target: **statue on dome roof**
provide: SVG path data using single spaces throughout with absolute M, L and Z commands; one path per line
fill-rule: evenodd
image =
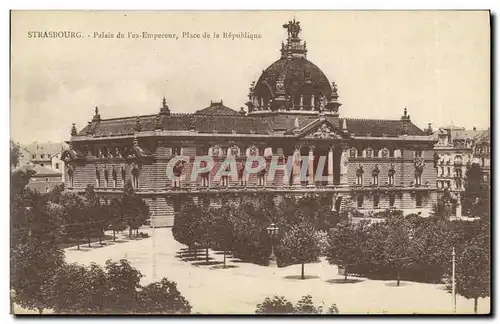
M 288 23 L 283 25 L 283 28 L 286 28 L 288 32 L 288 37 L 295 38 L 297 38 L 301 30 L 300 23 L 294 19 L 293 21 L 289 21 Z

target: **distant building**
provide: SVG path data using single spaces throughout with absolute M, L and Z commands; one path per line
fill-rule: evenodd
M 454 126 L 440 127 L 435 134 L 437 141 L 434 147 L 435 153 L 435 163 L 437 170 L 437 187 L 440 192 L 449 191 L 453 198 L 457 200 L 456 211 L 457 217 L 461 216 L 461 211 L 460 198 L 463 191 L 465 191 L 465 186 L 467 166 L 474 163 L 480 163 L 478 157 L 481 156 L 481 149 L 477 149 L 478 140 L 485 138 L 484 133 L 490 131 L 478 130 L 474 127 L 472 130 L 468 130 L 463 127 Z M 482 144 L 483 152 L 485 152 L 484 147 L 487 144 Z M 489 157 L 488 158 L 488 171 L 489 169 Z M 489 145 L 487 151 L 489 156 Z M 487 153 L 483 153 L 484 158 Z M 487 143 L 489 144 L 489 135 Z
M 35 173 L 30 179 L 28 184 L 28 188 L 44 193 L 50 192 L 54 187 L 63 183 L 62 177 L 62 173 L 39 165 L 27 165 L 20 167 L 20 169 L 31 170 L 35 171 Z
M 473 163 L 479 164 L 482 172 L 482 182 L 486 184 L 490 184 L 491 152 L 490 129 L 479 132 L 474 138 Z
M 50 143 L 52 142 L 44 143 L 39 143 L 35 142 L 28 145 L 22 145 L 22 163 L 20 160 L 20 166 L 27 165 L 39 166 L 59 173 L 61 174 L 61 182 L 64 182 L 64 161 L 61 160 L 62 151 L 66 148 L 65 144 L 61 143 Z

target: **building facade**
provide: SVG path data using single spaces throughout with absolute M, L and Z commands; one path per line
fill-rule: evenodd
M 61 177 L 61 182 L 64 182 L 64 173 L 65 169 L 64 165 L 64 161 L 61 160 L 62 153 L 66 147 L 63 143 L 40 143 L 34 142 L 34 143 L 27 145 L 22 146 L 23 159 L 20 165 L 24 165 L 26 164 L 34 166 L 38 166 L 60 173 Z
M 232 199 L 257 193 L 273 195 L 316 193 L 328 198 L 333 208 L 339 210 L 351 207 L 365 213 L 380 211 L 390 208 L 401 209 L 406 213 L 428 214 L 437 198 L 434 138 L 413 124 L 406 108 L 399 117 L 392 120 L 355 119 L 340 116 L 341 105 L 337 85 L 329 80 L 318 67 L 307 59 L 307 47 L 300 37 L 301 25 L 294 20 L 286 23 L 287 39 L 281 44 L 280 58 L 265 69 L 259 79 L 251 84 L 246 110 L 235 111 L 216 101 L 192 114 L 172 112 L 164 97 L 157 114 L 103 119 L 96 106 L 94 116 L 87 126 L 78 131 L 73 123 L 69 148 L 63 152 L 62 158 L 66 166 L 65 185 L 72 190 L 81 191 L 88 185 L 93 185 L 104 201 L 122 194 L 125 183 L 130 180 L 138 194 L 144 198 L 149 207 L 156 226 L 173 226 L 175 212 L 180 210 L 182 198 L 190 197 L 199 202 L 220 204 L 221 199 Z M 214 162 L 213 168 L 192 178 L 193 168 L 206 166 L 194 164 L 196 156 L 209 156 Z M 261 157 L 266 167 L 257 173 L 245 173 L 248 159 Z M 218 176 L 220 168 L 226 171 L 236 167 L 235 176 Z M 173 177 L 167 176 L 167 170 L 174 160 Z M 229 156 L 236 164 L 226 164 Z
M 461 198 L 465 190 L 467 166 L 474 164 L 480 164 L 483 175 L 483 181 L 489 184 L 489 130 L 478 130 L 474 127 L 471 131 L 461 127 L 451 125 L 446 127 L 441 127 L 435 134 L 437 141 L 435 145 L 435 163 L 437 170 L 437 188 L 440 193 L 447 191 L 451 193 L 451 197 L 455 200 L 456 216 L 462 217 Z

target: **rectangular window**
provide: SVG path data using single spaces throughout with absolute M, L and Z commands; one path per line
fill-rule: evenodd
M 36 159 L 36 154 L 32 154 L 32 159 Z
M 416 193 L 416 207 L 422 207 L 422 197 L 421 193 Z
M 378 175 L 373 175 L 372 178 L 373 185 L 378 185 Z
M 358 185 L 362 185 L 363 179 L 362 180 L 362 175 L 357 175 L 357 177 L 356 184 Z
M 364 197 L 363 195 L 359 195 L 357 198 L 357 206 L 358 208 L 362 208 L 363 206 L 364 201 Z
M 59 163 L 56 163 L 55 165 L 55 169 L 58 170 L 59 170 Z
M 380 196 L 376 195 L 373 198 L 373 206 L 374 208 L 378 208 L 379 206 L 379 204 Z
M 395 194 L 394 196 L 393 194 L 389 196 L 389 205 L 390 207 L 394 207 L 395 203 Z
M 422 156 L 422 150 L 416 150 L 415 153 L 415 157 L 417 158 L 421 158 Z
M 393 174 L 389 174 L 388 179 L 388 184 L 390 185 L 394 185 L 394 174 L 392 173 Z
M 228 177 L 229 176 L 225 175 L 221 177 L 221 186 L 226 187 L 230 184 L 229 183 Z

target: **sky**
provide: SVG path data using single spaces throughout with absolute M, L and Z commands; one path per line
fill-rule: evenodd
M 97 105 L 102 118 L 124 117 L 158 113 L 164 95 L 172 112 L 190 113 L 208 106 L 211 101 L 223 100 L 225 105 L 237 110 L 246 102 L 250 83 L 258 79 L 263 70 L 280 57 L 279 48 L 287 35 L 282 25 L 295 16 L 302 26 L 301 36 L 307 43 L 308 51 L 307 58 L 318 66 L 331 81 L 338 84 L 341 117 L 399 119 L 406 106 L 414 124 L 425 129 L 430 122 L 435 127 L 452 124 L 470 128 L 486 129 L 490 124 L 490 36 L 489 13 L 485 11 L 242 11 L 171 12 L 165 11 L 70 11 L 36 12 L 25 11 L 11 13 L 11 137 L 19 143 L 69 141 L 72 122 L 81 130 L 92 117 Z M 129 33 L 202 33 L 245 32 L 262 35 L 257 39 L 142 39 L 126 38 Z M 30 31 L 80 31 L 83 39 L 30 38 Z M 113 33 L 115 38 L 95 38 L 93 33 Z M 116 39 L 119 32 L 126 37 Z

